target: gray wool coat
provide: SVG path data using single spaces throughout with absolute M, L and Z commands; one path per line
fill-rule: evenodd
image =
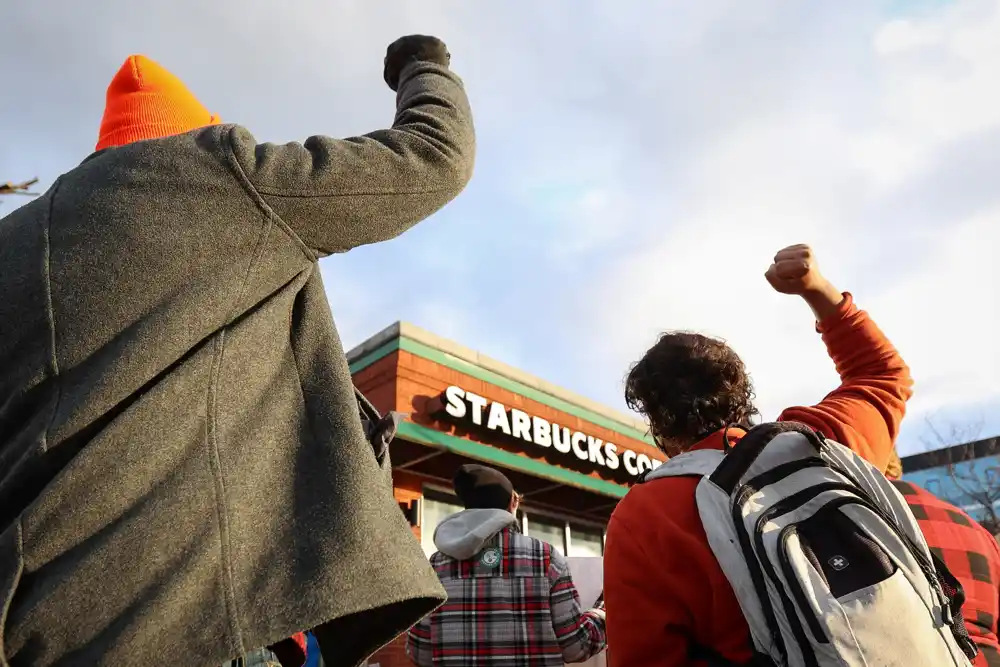
M 337 643 L 335 665 L 355 665 L 444 601 L 444 592 L 393 498 L 391 487 L 364 435 L 347 363 L 322 284 L 317 257 L 394 238 L 456 197 L 472 175 L 475 139 L 470 110 L 461 80 L 445 68 L 421 61 L 403 69 L 393 128 L 346 140 L 312 136 L 302 144 L 258 144 L 246 129 L 228 124 L 98 152 L 58 180 L 45 195 L 0 220 L 0 666 L 23 667 L 178 664 L 212 666 L 305 629 L 322 625 L 321 641 Z

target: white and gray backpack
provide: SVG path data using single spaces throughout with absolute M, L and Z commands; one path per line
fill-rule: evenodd
M 700 450 L 679 455 L 644 476 L 644 484 L 661 477 L 700 476 L 695 499 L 712 550 L 733 589 L 749 624 L 756 665 L 786 667 L 969 667 L 977 651 L 964 626 L 960 608 L 965 597 L 960 585 L 930 551 L 904 499 L 876 468 L 841 444 L 826 439 L 801 423 L 765 423 L 750 430 L 737 446 L 728 451 Z M 729 665 L 705 647 L 696 647 L 692 656 L 713 665 Z

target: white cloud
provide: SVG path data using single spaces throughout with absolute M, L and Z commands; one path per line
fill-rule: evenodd
M 994 1 L 975 0 L 944 5 L 939 11 L 921 17 L 889 21 L 875 36 L 876 67 L 881 74 L 876 127 L 850 140 L 857 146 L 859 166 L 870 171 L 879 184 L 896 185 L 922 168 L 930 168 L 933 152 L 946 143 L 975 132 L 995 127 L 1000 117 L 1000 91 L 995 80 L 1000 67 L 1000 14 Z
M 948 181 L 949 161 L 968 157 L 953 147 L 981 135 L 1000 151 L 999 135 L 983 135 L 1000 126 L 1000 2 L 958 2 L 914 19 L 891 21 L 875 32 L 864 65 L 877 74 L 878 86 L 868 86 L 864 69 L 839 84 L 843 100 L 819 112 L 804 110 L 801 102 L 816 92 L 808 85 L 787 91 L 788 97 L 759 113 L 717 125 L 714 138 L 686 157 L 684 178 L 671 184 L 674 198 L 646 196 L 649 209 L 644 248 L 606 264 L 581 291 L 581 300 L 606 304 L 597 313 L 591 344 L 617 342 L 608 365 L 616 368 L 639 356 L 660 329 L 691 328 L 723 336 L 743 355 L 753 373 L 764 414 L 773 416 L 785 405 L 817 400 L 837 382 L 803 307 L 770 293 L 762 275 L 775 249 L 797 242 L 813 243 L 830 276 L 869 310 L 906 356 L 918 384 L 907 426 L 910 435 L 929 412 L 979 403 L 1000 405 L 1000 352 L 992 342 L 1000 328 L 1000 277 L 993 257 L 1000 246 L 1000 197 L 993 197 L 993 206 L 970 211 L 940 202 L 956 188 L 917 179 L 938 174 Z M 912 222 L 906 214 L 923 208 L 931 218 Z M 761 75 L 780 79 L 789 76 L 789 69 Z M 820 72 L 812 87 L 826 85 Z M 865 109 L 865 115 L 852 114 L 852 107 Z
M 1000 273 L 995 260 L 996 250 L 1000 245 L 1000 210 L 999 206 L 969 219 L 959 219 L 932 240 L 934 252 L 923 260 L 920 272 L 904 281 L 890 282 L 886 290 L 872 298 L 870 310 L 892 330 L 894 342 L 904 352 L 918 382 L 918 390 L 910 406 L 918 413 L 991 399 L 1000 400 L 1000 347 L 995 343 L 1000 327 Z

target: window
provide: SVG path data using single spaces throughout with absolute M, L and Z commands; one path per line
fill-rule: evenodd
M 567 555 L 571 557 L 599 557 L 603 556 L 603 533 L 600 529 L 570 524 L 570 543 Z
M 572 557 L 603 557 L 604 536 L 602 528 L 558 519 L 547 516 L 541 516 L 529 511 L 525 519 L 525 533 L 530 536 L 539 539 L 552 545 L 562 554 Z
M 562 554 L 566 554 L 566 547 L 565 543 L 566 531 L 566 527 L 565 522 L 540 517 L 529 513 L 527 517 L 527 534 L 530 536 L 550 544 L 554 547 Z
M 433 541 L 434 529 L 446 518 L 462 510 L 462 506 L 456 502 L 437 497 L 425 495 L 422 504 L 422 517 L 420 529 L 421 543 L 425 553 L 428 557 L 437 551 Z

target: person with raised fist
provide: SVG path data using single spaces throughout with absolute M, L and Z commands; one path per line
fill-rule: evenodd
M 396 98 L 393 126 L 347 140 L 315 135 L 298 144 L 261 143 L 245 128 L 220 122 L 175 76 L 146 56 L 129 56 L 109 86 L 95 151 L 38 198 L 0 221 L 0 482 L 0 663 L 24 666 L 156 664 L 173 656 L 188 665 L 219 665 L 313 628 L 328 667 L 356 665 L 444 601 L 444 591 L 394 500 L 385 456 L 372 449 L 321 278 L 318 258 L 398 236 L 454 199 L 472 176 L 476 141 L 468 99 L 444 44 L 435 37 L 410 35 L 388 46 L 381 74 Z
M 674 667 L 758 664 L 748 625 L 741 608 L 748 591 L 734 592 L 707 538 L 695 493 L 699 476 L 665 476 L 635 485 L 617 505 L 607 528 L 604 562 L 609 664 L 613 667 Z M 767 282 L 778 292 L 799 297 L 812 309 L 818 330 L 839 373 L 841 384 L 815 406 L 787 408 L 777 420 L 800 423 L 854 451 L 880 470 L 885 472 L 913 385 L 909 370 L 892 344 L 865 312 L 856 308 L 852 296 L 839 290 L 821 273 L 813 251 L 803 244 L 779 250 L 766 272 Z M 723 341 L 691 332 L 667 332 L 633 366 L 627 378 L 625 394 L 628 404 L 646 417 L 656 445 L 670 457 L 698 450 L 737 451 L 757 414 L 751 380 L 740 357 Z M 766 314 L 737 312 L 746 327 L 767 327 Z

